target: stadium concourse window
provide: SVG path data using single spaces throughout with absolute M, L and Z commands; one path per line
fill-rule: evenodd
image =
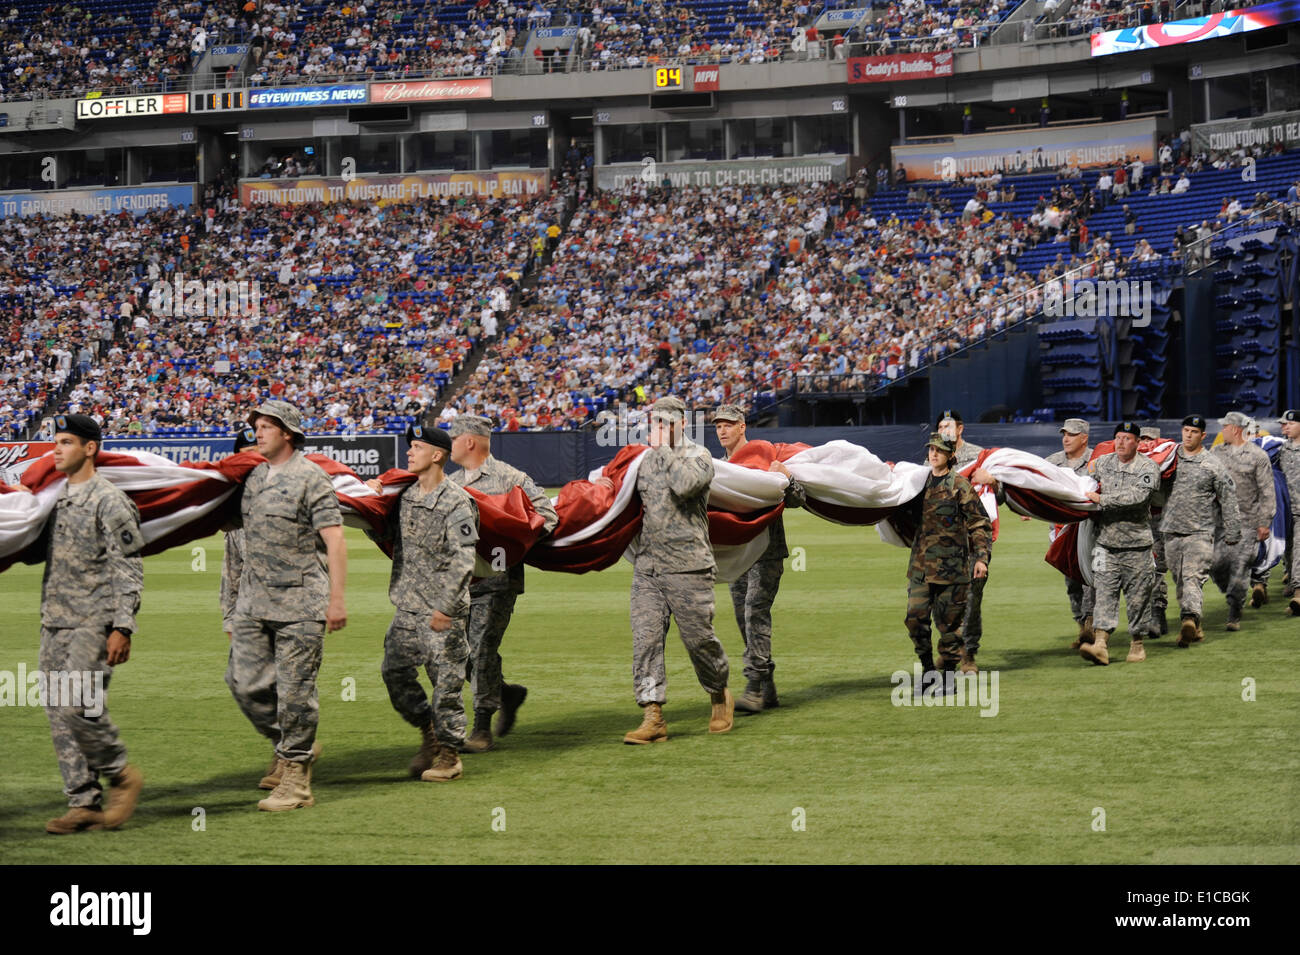
M 359 174 L 384 174 L 400 172 L 400 157 L 399 138 L 395 133 L 370 136 L 348 136 L 339 138 L 339 157 L 355 159 L 355 172 Z
M 193 182 L 197 180 L 197 171 L 196 148 L 190 144 L 177 146 L 156 146 L 141 150 L 143 161 L 143 171 L 142 182 Z
M 528 128 L 515 130 L 493 130 L 490 136 L 490 154 L 485 158 L 488 168 L 511 167 L 545 168 L 549 161 L 549 130 Z
M 122 148 L 93 149 L 59 153 L 60 177 L 60 187 L 101 186 L 115 186 L 124 184 L 126 180 L 126 150 Z M 142 150 L 146 156 L 152 150 Z
M 735 151 L 732 158 L 773 157 L 790 156 L 793 152 L 793 123 L 787 117 L 773 118 L 743 119 L 735 121 L 734 133 Z
M 724 158 L 724 139 L 723 124 L 721 120 L 700 120 L 687 122 L 678 122 L 665 124 L 666 138 L 665 161 L 694 160 L 720 160 Z
M 323 175 L 324 140 L 297 140 L 291 141 L 248 143 L 243 174 L 244 178 L 294 178 L 302 176 Z
M 826 154 L 848 154 L 850 150 L 850 120 L 848 114 L 833 114 L 800 118 L 796 120 L 800 155 Z
M 473 152 L 471 135 L 468 131 L 419 134 L 408 141 L 405 155 L 407 168 L 405 172 L 414 172 L 422 170 L 470 170 L 473 165 Z
M 660 160 L 658 145 L 658 124 L 629 124 L 602 127 L 604 131 L 606 162 L 612 163 L 631 162 L 640 162 L 645 156 Z
M 56 188 L 57 184 L 46 181 L 42 177 L 44 156 L 39 152 L 29 154 L 7 154 L 0 163 L 0 190 L 35 190 Z

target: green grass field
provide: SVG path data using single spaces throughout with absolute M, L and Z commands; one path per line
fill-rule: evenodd
M 1299 861 L 1300 699 L 1300 621 L 1286 617 L 1276 571 L 1271 605 L 1247 612 L 1242 632 L 1226 635 L 1224 599 L 1207 583 L 1206 641 L 1183 651 L 1168 637 L 1151 644 L 1147 663 L 1125 666 L 1126 633 L 1117 640 L 1119 663 L 1094 668 L 1066 648 L 1073 634 L 1062 578 L 1042 561 L 1047 527 L 1004 518 L 985 601 L 984 668 L 999 671 L 999 713 L 988 719 L 976 708 L 894 707 L 889 676 L 915 660 L 903 625 L 905 552 L 880 543 L 873 529 L 844 529 L 796 511 L 786 519 L 790 544 L 806 552 L 806 572 L 787 571 L 775 611 L 774 644 L 781 709 L 738 719 L 731 735 L 707 734 L 708 705 L 674 629 L 669 636 L 669 742 L 641 748 L 620 743 L 641 716 L 632 699 L 628 564 L 591 576 L 531 572 L 503 648 L 506 678 L 530 687 L 516 730 L 491 753 L 464 756 L 465 775 L 449 785 L 410 781 L 404 771 L 418 737 L 391 709 L 380 676 L 389 562 L 359 534 L 350 530 L 349 627 L 328 639 L 320 679 L 322 756 L 315 773 L 316 807 L 279 815 L 256 810 L 269 749 L 239 713 L 223 681 L 227 646 L 217 608 L 222 541 L 206 540 L 206 571 L 185 548 L 147 559 L 144 604 L 132 659 L 113 679 L 109 709 L 147 783 L 138 813 L 123 831 L 47 836 L 42 825 L 65 805 L 44 713 L 24 706 L 1 709 L 4 762 L 0 783 L 0 862 L 13 863 L 735 863 L 1294 863 Z M 37 667 L 40 568 L 17 567 L 1 576 L 0 670 Z M 732 689 L 742 687 L 740 640 L 725 587 L 718 585 L 717 630 L 732 658 Z M 1243 702 L 1243 679 L 1256 680 L 1256 702 Z M 355 678 L 356 701 L 342 700 L 343 682 Z M 1105 811 L 1105 831 L 1094 831 L 1097 807 Z M 802 809 L 807 828 L 795 831 L 796 809 Z

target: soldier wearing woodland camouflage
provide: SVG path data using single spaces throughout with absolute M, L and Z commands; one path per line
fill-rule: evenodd
M 471 604 L 468 632 L 470 654 L 469 669 L 473 694 L 475 719 L 473 732 L 463 747 L 466 752 L 485 752 L 493 747 L 492 717 L 497 711 L 496 736 L 506 736 L 513 727 L 518 709 L 526 699 L 527 689 L 524 685 L 504 683 L 500 648 L 518 596 L 524 592 L 524 567 L 521 561 L 502 573 L 475 581 L 471 586 Z M 501 495 L 519 486 L 544 521 L 543 536 L 552 533 L 559 517 L 545 492 L 526 473 L 490 456 L 491 423 L 486 418 L 459 414 L 450 425 L 451 459 L 461 468 L 448 476 L 459 485 L 490 495 Z
M 1281 430 L 1286 441 L 1278 451 L 1277 462 L 1287 484 L 1291 520 L 1287 543 L 1286 566 L 1286 594 L 1289 598 L 1287 613 L 1293 616 L 1300 616 L 1300 574 L 1296 566 L 1295 530 L 1300 524 L 1300 410 L 1286 410 L 1281 417 Z
M 102 442 L 100 425 L 85 414 L 55 417 L 54 466 L 66 479 L 46 528 L 45 566 L 42 587 L 39 667 L 46 680 L 44 702 L 69 810 L 46 824 L 47 833 L 69 834 L 90 829 L 117 829 L 132 816 L 144 781 L 141 772 L 127 761 L 127 752 L 106 708 L 106 693 L 113 668 L 128 661 L 143 584 L 142 537 L 137 507 L 125 494 L 97 473 L 94 462 Z M 101 776 L 110 780 L 109 806 L 101 808 Z
M 1092 568 L 1095 592 L 1092 634 L 1080 644 L 1081 657 L 1101 666 L 1109 663 L 1108 639 L 1118 625 L 1119 601 L 1121 591 L 1126 600 L 1131 644 L 1126 662 L 1141 662 L 1147 659 L 1142 641 L 1148 624 L 1147 606 L 1154 583 L 1153 541 L 1150 529 L 1150 499 L 1160 485 L 1159 466 L 1137 452 L 1140 429 L 1134 422 L 1123 422 L 1114 433 L 1115 451 L 1092 460 L 1088 472 L 1098 483 L 1098 489 L 1087 496 L 1101 508 L 1094 518 L 1099 531 L 1092 555 Z
M 771 608 L 778 591 L 785 560 L 789 555 L 782 516 L 768 525 L 769 542 L 767 548 L 747 571 L 729 586 L 736 618 L 745 646 L 743 662 L 747 688 L 736 700 L 735 707 L 738 712 L 754 713 L 777 707 L 779 703 L 773 677 Z M 714 413 L 714 422 L 718 438 L 729 460 L 747 443 L 744 412 L 736 405 L 724 405 Z M 792 478 L 784 463 L 773 461 L 769 470 L 784 474 L 789 481 L 784 494 L 786 508 L 802 507 L 807 499 L 803 486 Z
M 229 641 L 233 641 L 232 632 L 238 593 L 239 579 L 242 573 L 244 546 L 244 533 L 242 527 L 231 527 L 225 534 L 220 600 L 224 629 Z M 234 454 L 256 445 L 256 434 L 253 428 L 245 427 L 236 434 L 234 442 Z
M 286 402 L 272 399 L 250 414 L 258 449 L 266 461 L 255 468 L 246 480 L 241 505 L 241 521 L 245 536 L 243 560 L 232 624 L 231 650 L 226 680 L 238 705 L 257 730 L 274 744 L 273 763 L 258 787 L 273 791 L 257 805 L 264 811 L 283 811 L 312 806 L 311 771 L 320 749 L 315 740 L 318 721 L 317 677 L 322 658 L 324 633 L 338 631 L 346 625 L 345 592 L 346 554 L 341 515 L 333 486 L 322 470 L 299 452 L 306 438 L 298 411 Z
M 452 439 L 438 427 L 417 426 L 408 429 L 408 468 L 418 479 L 401 493 L 400 502 L 390 518 L 384 539 L 372 534 L 372 539 L 393 541 L 393 558 L 389 596 L 397 611 L 385 638 L 382 673 L 393 706 L 404 719 L 422 732 L 422 745 L 409 766 L 410 775 L 430 782 L 456 779 L 463 773 L 459 752 L 465 738 L 466 721 L 462 693 L 469 650 L 466 631 L 479 522 L 478 507 L 472 496 L 444 475 L 443 468 L 452 451 Z M 426 670 L 433 684 L 432 703 L 418 680 L 420 667 Z
M 668 739 L 662 708 L 666 698 L 665 642 L 671 615 L 675 620 L 699 681 L 712 700 L 709 733 L 728 733 L 734 725 L 734 699 L 728 688 L 729 666 L 726 654 L 713 629 L 715 562 L 708 534 L 707 502 L 714 470 L 709 452 L 685 436 L 686 405 L 677 398 L 661 398 L 653 404 L 650 417 L 649 448 L 638 460 L 635 488 L 642 503 L 642 528 L 629 548 L 634 566 L 631 594 L 634 693 L 643 711 L 643 723 L 624 737 L 625 744 L 645 744 Z M 608 477 L 596 482 L 613 489 Z
M 1201 640 L 1202 589 L 1211 565 L 1217 516 L 1222 516 L 1224 541 L 1229 545 L 1238 544 L 1242 535 L 1241 520 L 1232 478 L 1219 459 L 1204 448 L 1205 418 L 1192 414 L 1183 420 L 1181 445 L 1177 451 L 1177 463 L 1162 515 L 1160 529 L 1165 541 L 1166 558 L 1175 580 L 1182 621 L 1178 646 L 1185 648 Z
M 930 471 L 923 494 L 918 500 L 918 529 L 913 542 L 908 567 L 908 602 L 905 622 L 916 653 L 927 673 L 935 670 L 931 630 L 931 616 L 940 634 L 939 647 L 943 671 L 953 671 L 962 659 L 960 629 L 972 580 L 986 578 L 991 557 L 991 523 L 970 482 L 955 471 L 955 449 L 951 440 L 939 432 L 932 434 L 926 448 Z
M 962 642 L 960 666 L 963 673 L 978 672 L 975 660 L 982 638 L 982 600 L 987 578 L 987 562 L 983 576 L 968 573 L 969 586 L 961 630 Z M 953 469 L 959 471 L 976 461 L 985 448 L 964 440 L 964 425 L 961 414 L 954 410 L 946 410 L 940 413 L 935 429 L 951 442 L 954 448 Z M 998 505 L 1005 503 L 1005 492 L 998 481 L 986 469 L 980 468 L 972 472 L 968 483 L 983 484 L 992 488 Z
M 1148 621 L 1148 636 L 1154 639 L 1168 632 L 1166 616 L 1168 600 L 1166 576 L 1168 572 L 1163 536 L 1158 529 L 1165 500 L 1164 484 L 1150 498 L 1151 516 L 1149 522 L 1153 539 L 1153 555 L 1155 563 L 1155 581 L 1149 606 Z M 1161 441 L 1161 436 L 1158 426 L 1145 426 L 1140 429 L 1140 440 Z
M 1220 421 L 1223 443 L 1212 449 L 1233 479 L 1243 527 L 1240 541 L 1235 545 L 1227 545 L 1220 530 L 1215 536 L 1211 576 L 1226 598 L 1228 606 L 1227 631 L 1239 631 L 1242 612 L 1250 585 L 1250 573 L 1258 552 L 1258 544 L 1268 538 L 1276 507 L 1272 465 L 1267 452 L 1245 437 L 1245 429 L 1249 423 L 1247 416 L 1238 412 L 1230 412 Z
M 1048 463 L 1069 469 L 1081 476 L 1087 475 L 1090 461 L 1089 434 L 1090 428 L 1088 422 L 1077 418 L 1066 419 L 1060 430 L 1063 449 L 1050 455 L 1045 459 Z M 1072 616 L 1078 627 L 1078 634 L 1070 648 L 1078 649 L 1086 637 L 1091 640 L 1094 596 L 1094 589 L 1080 581 L 1067 577 L 1066 581 Z

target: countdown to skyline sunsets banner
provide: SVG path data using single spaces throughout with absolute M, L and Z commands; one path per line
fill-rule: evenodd
M 1239 10 L 1222 11 L 1211 15 L 1104 32 L 1093 35 L 1091 39 L 1091 56 L 1098 56 L 1152 49 L 1246 33 L 1300 20 L 1300 0 L 1281 0 L 1276 2 Z

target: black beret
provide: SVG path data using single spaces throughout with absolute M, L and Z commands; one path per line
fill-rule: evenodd
M 1114 434 L 1116 435 L 1123 433 L 1132 435 L 1136 439 L 1140 439 L 1141 428 L 1136 422 L 1126 421 L 1116 426 Z
M 1296 422 L 1300 422 L 1300 410 L 1287 410 L 1282 414 L 1280 419 L 1281 421 Z
M 76 414 L 56 415 L 54 419 L 56 434 L 63 433 L 71 434 L 84 440 L 93 440 L 102 444 L 102 429 L 96 420 L 88 415 Z
M 1206 419 L 1200 415 L 1189 415 L 1183 419 L 1182 426 L 1186 427 L 1190 426 L 1200 430 L 1205 431 L 1207 427 Z
M 256 433 L 254 428 L 250 427 L 245 427 L 236 432 L 234 439 L 234 451 L 238 452 L 247 447 L 256 445 Z
M 939 415 L 936 421 L 936 427 L 945 420 L 950 419 L 960 424 L 964 422 L 959 411 L 955 410 L 943 410 Z
M 447 431 L 441 428 L 418 425 L 413 425 L 408 427 L 406 434 L 408 444 L 418 440 L 450 452 L 452 447 L 452 440 Z

